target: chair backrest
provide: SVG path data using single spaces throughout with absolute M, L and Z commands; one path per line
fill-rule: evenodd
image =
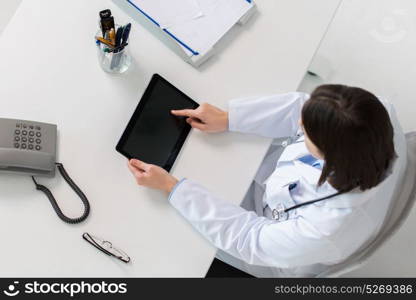
M 316 277 L 338 277 L 344 274 L 352 271 L 362 266 L 400 227 L 404 222 L 409 214 L 416 200 L 416 132 L 411 132 L 406 134 L 408 158 L 407 163 L 406 170 L 403 183 L 396 201 L 378 234 L 377 234 L 375 238 L 367 243 L 348 258 L 341 263 L 331 266 L 325 271 Z

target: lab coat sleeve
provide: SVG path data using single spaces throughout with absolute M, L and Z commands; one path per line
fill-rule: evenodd
M 336 247 L 302 218 L 293 219 L 281 222 L 260 217 L 253 212 L 232 204 L 213 195 L 202 186 L 190 180 L 186 179 L 177 184 L 169 197 L 170 202 L 190 224 L 208 240 L 218 248 L 249 264 L 285 268 L 307 265 L 338 258 L 339 254 Z
M 307 94 L 298 92 L 291 92 L 293 93 L 280 94 L 262 97 L 246 99 L 237 99 L 229 101 L 229 130 L 239 132 L 256 134 L 267 137 L 276 138 L 292 136 L 298 131 L 298 122 L 301 116 L 301 111 L 303 104 L 311 97 Z

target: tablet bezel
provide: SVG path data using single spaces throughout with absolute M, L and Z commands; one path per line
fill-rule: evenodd
M 154 74 L 151 79 L 139 102 L 122 135 L 119 141 L 116 146 L 116 151 L 117 151 L 129 159 L 133 158 L 128 153 L 123 150 L 124 145 L 128 139 L 135 125 L 135 122 L 142 112 L 145 106 L 148 102 L 152 91 L 158 81 L 161 81 L 169 86 L 175 90 L 179 94 L 188 101 L 191 105 L 190 109 L 195 109 L 200 105 L 184 93 L 158 74 Z M 169 172 L 171 169 L 186 139 L 192 127 L 186 123 L 184 128 L 181 133 L 168 158 L 164 166 L 160 166 Z

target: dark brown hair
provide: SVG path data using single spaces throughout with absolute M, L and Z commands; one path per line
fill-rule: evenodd
M 371 93 L 360 88 L 337 85 L 322 85 L 315 89 L 310 98 L 302 108 L 302 120 L 305 132 L 310 139 L 324 155 L 325 163 L 318 184 L 322 184 L 327 180 L 335 188 L 340 191 L 348 191 L 356 187 L 365 190 L 378 185 L 383 179 L 386 171 L 395 156 L 393 140 L 393 128 L 387 111 L 382 103 Z

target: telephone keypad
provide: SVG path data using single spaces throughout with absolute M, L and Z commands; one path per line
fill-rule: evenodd
M 14 132 L 14 147 L 16 148 L 40 151 L 42 148 L 42 142 L 40 138 L 42 135 L 40 131 L 41 127 L 37 125 L 33 125 L 22 123 L 17 123 Z M 36 139 L 33 137 L 37 137 Z

